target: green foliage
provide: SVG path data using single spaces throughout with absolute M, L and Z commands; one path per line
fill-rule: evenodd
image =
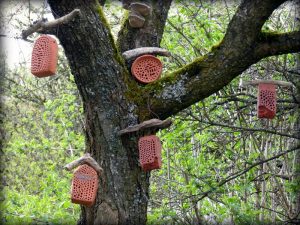
M 70 203 L 70 190 L 72 174 L 63 170 L 63 166 L 76 158 L 82 154 L 84 147 L 84 138 L 82 134 L 81 127 L 82 108 L 76 88 L 72 78 L 66 70 L 65 77 L 60 80 L 63 84 L 64 88 L 60 89 L 58 85 L 54 82 L 52 85 L 56 86 L 56 95 L 52 95 L 49 89 L 43 92 L 44 102 L 37 104 L 33 95 L 29 97 L 33 101 L 19 102 L 24 94 L 24 86 L 16 83 L 13 87 L 14 93 L 4 93 L 11 96 L 6 101 L 6 112 L 5 129 L 8 135 L 4 153 L 5 164 L 4 177 L 6 181 L 6 186 L 3 191 L 4 199 L 1 203 L 2 218 L 4 224 L 43 224 L 47 223 L 56 224 L 62 224 L 62 218 L 64 218 L 63 224 L 76 224 L 80 210 L 80 206 Z M 23 75 L 24 79 L 29 80 L 26 84 L 27 88 L 33 89 L 38 94 L 39 88 L 34 85 L 36 79 L 23 68 L 19 68 Z M 6 76 L 11 79 L 16 79 L 15 74 L 11 73 Z M 42 87 L 48 82 L 46 77 L 43 84 L 38 84 Z

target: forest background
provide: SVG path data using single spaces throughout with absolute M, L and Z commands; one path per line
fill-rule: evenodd
M 148 211 L 148 224 L 271 224 L 300 223 L 299 126 L 300 64 L 299 54 L 287 54 L 267 58 L 250 67 L 240 76 L 218 92 L 172 117 L 173 125 L 158 134 L 163 144 L 163 165 L 161 169 L 151 172 L 151 188 Z M 62 49 L 60 51 L 57 75 L 49 78 L 37 79 L 30 74 L 30 48 L 34 44 L 17 39 L 23 29 L 43 15 L 51 19 L 47 5 L 43 1 L 30 4 L 26 1 L 3 1 L 1 5 L 1 50 L 7 49 L 1 52 L 1 149 L 1 224 L 71 224 L 75 224 L 79 217 L 80 207 L 70 202 L 70 186 L 72 174 L 62 169 L 64 165 L 82 155 L 84 150 L 83 121 L 81 100 Z M 170 10 L 161 46 L 171 52 L 171 58 L 161 57 L 165 71 L 171 71 L 206 53 L 221 41 L 224 36 L 227 26 L 240 1 L 227 1 L 175 1 Z M 256 102 L 257 88 L 239 88 L 240 79 L 246 80 L 263 79 L 272 79 L 288 81 L 294 83 L 294 88 L 278 88 L 277 114 L 274 120 L 258 119 L 256 113 Z M 263 30 L 285 32 L 296 30 L 299 26 L 299 16 L 295 2 L 287 2 L 275 11 L 264 26 Z M 122 7 L 118 1 L 108 1 L 104 9 L 112 28 L 113 35 L 117 35 L 121 23 Z M 15 39 L 17 44 L 12 51 L 12 45 L 4 47 L 6 39 Z M 20 49 L 20 53 L 10 56 L 11 52 Z M 10 63 L 11 58 L 17 58 L 17 64 Z M 33 40 L 39 35 L 34 35 L 29 40 Z

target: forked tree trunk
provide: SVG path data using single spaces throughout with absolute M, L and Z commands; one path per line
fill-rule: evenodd
M 137 141 L 141 133 L 120 138 L 117 131 L 142 122 L 139 120 L 150 119 L 153 115 L 160 116 L 162 120 L 199 101 L 221 89 L 251 65 L 263 58 L 269 56 L 299 51 L 300 47 L 299 31 L 282 34 L 261 33 L 261 29 L 266 20 L 277 7 L 286 0 L 243 0 L 228 26 L 226 34 L 222 42 L 203 58 L 199 58 L 190 64 L 155 82 L 144 87 L 136 82 L 129 73 L 120 52 L 139 47 L 159 46 L 162 36 L 169 8 L 172 0 L 143 0 L 152 7 L 152 12 L 146 19 L 145 25 L 141 29 L 131 28 L 126 19 L 118 36 L 117 44 L 115 45 L 99 3 L 95 0 L 78 0 L 74 1 L 60 0 L 48 0 L 54 16 L 59 17 L 67 14 L 76 8 L 80 8 L 81 16 L 68 24 L 61 25 L 55 33 L 63 47 L 83 101 L 85 117 L 86 151 L 90 153 L 104 169 L 104 173 L 101 178 L 96 204 L 92 208 L 83 207 L 81 217 L 80 224 L 146 224 L 146 219 L 149 184 L 149 173 L 142 172 L 138 162 Z M 101 0 L 102 5 L 106 0 Z
M 149 195 L 149 179 L 150 173 L 143 172 L 139 166 L 137 142 L 140 134 L 122 137 L 118 137 L 118 131 L 132 125 L 135 125 L 140 122 L 137 113 L 137 106 L 133 102 L 126 98 L 126 94 L 129 90 L 130 82 L 134 83 L 127 70 L 125 64 L 113 42 L 112 37 L 108 29 L 99 4 L 94 1 L 62 1 L 48 0 L 54 16 L 58 17 L 66 14 L 76 8 L 81 10 L 80 18 L 58 28 L 57 35 L 68 59 L 71 70 L 83 101 L 85 120 L 86 152 L 90 153 L 97 161 L 104 170 L 100 180 L 96 203 L 91 208 L 83 206 L 79 224 L 134 224 L 141 225 L 146 223 L 147 206 Z M 169 6 L 171 1 L 155 1 L 153 14 L 160 11 L 154 8 L 160 4 L 162 8 L 166 5 L 165 15 L 153 16 L 154 20 L 159 19 L 160 23 L 156 23 L 160 28 L 159 33 L 155 27 L 145 25 L 145 31 L 132 30 L 128 27 L 126 35 L 121 33 L 119 42 L 123 49 L 145 46 L 158 46 L 162 36 L 164 24 Z M 151 40 L 147 41 L 147 36 L 143 32 L 152 33 L 148 36 Z M 136 41 L 128 44 L 127 37 L 130 42 L 134 36 Z M 154 35 L 157 41 L 153 41 Z M 143 40 L 138 42 L 139 37 Z M 137 31 L 141 35 L 136 35 Z

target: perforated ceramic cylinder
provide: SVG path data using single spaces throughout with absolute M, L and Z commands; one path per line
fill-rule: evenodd
M 275 117 L 276 113 L 276 105 L 277 101 L 276 92 L 276 85 L 273 84 L 261 83 L 258 86 L 258 90 L 257 109 L 258 117 L 261 118 L 265 118 L 272 119 Z
M 91 167 L 85 164 L 80 166 L 79 166 L 77 170 L 74 173 L 73 179 L 72 181 L 71 200 L 74 204 L 75 203 L 88 206 L 92 206 L 95 202 L 98 186 L 98 179 L 97 172 Z
M 54 75 L 56 73 L 57 63 L 58 51 L 58 47 L 57 43 L 55 39 L 48 35 L 42 35 L 35 41 L 32 53 L 31 64 L 31 73 L 36 76 L 39 77 L 45 77 Z
M 151 136 L 145 136 L 140 138 L 138 143 L 139 147 L 139 158 L 141 166 L 144 171 L 149 171 L 155 169 L 160 169 L 162 164 L 161 159 L 161 143 L 158 137 L 154 135 L 149 135 Z
M 131 71 L 134 77 L 140 82 L 145 84 L 148 83 L 152 82 L 160 78 L 160 76 L 162 72 L 162 63 L 159 59 L 154 56 L 150 55 L 145 55 L 138 57 L 133 63 L 131 69 Z

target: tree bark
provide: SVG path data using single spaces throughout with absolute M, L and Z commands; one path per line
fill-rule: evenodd
M 120 31 L 118 37 L 117 45 L 122 53 L 129 50 L 141 47 L 159 47 L 161 42 L 168 13 L 172 0 L 146 0 L 142 1 L 150 5 L 151 9 L 151 14 L 145 18 L 146 20 L 144 25 L 141 29 L 131 28 L 128 21 L 128 17 L 127 13 L 124 17 L 124 22 Z
M 135 125 L 139 123 L 136 106 L 133 102 L 126 99 L 126 92 L 131 84 L 136 85 L 130 77 L 120 53 L 115 45 L 100 5 L 94 1 L 61 1 L 49 0 L 50 6 L 56 17 L 69 13 L 73 8 L 79 8 L 81 12 L 80 19 L 59 27 L 58 37 L 64 49 L 77 85 L 83 101 L 85 120 L 86 152 L 91 154 L 103 169 L 103 174 L 100 178 L 99 188 L 96 203 L 92 208 L 82 206 L 82 212 L 79 224 L 146 224 L 149 182 L 149 174 L 142 171 L 138 162 L 137 140 L 142 133 L 134 134 L 121 137 L 117 133 L 126 127 Z M 128 21 L 124 21 L 130 32 L 121 35 L 123 46 L 129 46 L 133 48 L 147 46 L 159 46 L 163 31 L 163 24 L 165 20 L 161 20 L 162 13 L 158 12 L 160 7 L 170 6 L 171 1 L 153 1 L 153 16 L 151 20 L 158 25 L 153 27 L 148 23 L 144 29 L 139 30 L 128 27 Z M 135 45 L 131 45 L 132 37 L 136 40 Z M 153 37 L 150 33 L 156 36 L 155 42 Z M 166 15 L 169 7 L 166 8 Z
M 149 179 L 150 173 L 143 172 L 139 166 L 138 157 L 137 140 L 144 132 L 121 136 L 118 135 L 119 131 L 148 119 L 158 116 L 162 119 L 174 114 L 217 91 L 237 76 L 249 66 L 265 56 L 300 51 L 300 39 L 297 32 L 270 37 L 260 32 L 262 26 L 268 17 L 284 0 L 244 0 L 229 25 L 228 30 L 220 46 L 216 47 L 205 57 L 197 60 L 153 84 L 143 85 L 138 84 L 128 72 L 129 65 L 126 65 L 120 53 L 132 49 L 140 47 L 159 47 L 168 13 L 172 0 L 144 0 L 152 9 L 151 15 L 147 16 L 144 27 L 140 29 L 130 27 L 126 16 L 118 37 L 117 44 L 115 44 L 99 2 L 94 0 L 79 0 L 75 1 L 55 0 L 48 0 L 54 16 L 59 17 L 67 14 L 76 8 L 80 9 L 80 18 L 60 26 L 57 31 L 57 35 L 63 47 L 83 101 L 85 120 L 86 152 L 90 154 L 104 170 L 100 179 L 96 204 L 90 208 L 83 206 L 79 224 L 146 224 L 147 205 L 149 196 Z M 101 5 L 106 1 L 100 1 Z
M 78 88 L 82 97 L 85 116 L 86 150 L 97 161 L 104 171 L 101 177 L 96 204 L 91 208 L 83 207 L 79 224 L 145 224 L 148 198 L 149 173 L 143 173 L 137 161 L 138 155 L 136 142 L 138 137 L 133 136 L 122 139 L 117 135 L 119 130 L 138 123 L 138 117 L 134 114 L 135 105 L 124 98 L 124 93 L 128 88 L 124 81 L 128 73 L 122 59 L 115 46 L 112 37 L 104 19 L 101 7 L 94 2 L 80 1 L 50 1 L 49 3 L 56 15 L 64 15 L 74 8 L 80 8 L 82 14 L 80 19 L 66 25 L 62 25 L 58 31 L 58 37 L 64 49 Z

